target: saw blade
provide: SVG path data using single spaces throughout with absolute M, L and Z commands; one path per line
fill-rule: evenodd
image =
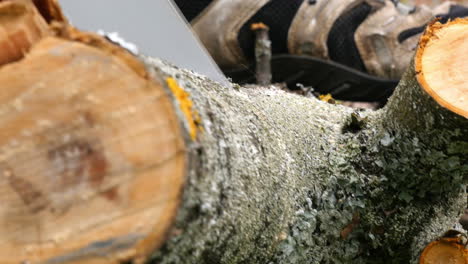
M 110 33 L 116 36 L 115 32 L 124 39 L 136 45 L 140 53 L 154 57 L 158 57 L 178 66 L 205 75 L 214 80 L 225 84 L 229 83 L 224 75 L 191 29 L 188 23 L 171 0 L 140 0 L 136 1 L 122 0 L 59 0 L 61 5 L 72 24 L 83 30 L 90 31 L 102 31 Z

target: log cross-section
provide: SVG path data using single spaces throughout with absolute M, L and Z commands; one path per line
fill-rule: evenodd
M 0 117 L 1 135 L 0 139 L 1 161 L 0 193 L 2 197 L 0 235 L 0 253 L 1 263 L 20 263 L 19 260 L 32 262 L 51 258 L 51 264 L 56 259 L 83 261 L 80 257 L 93 258 L 93 251 L 105 247 L 111 257 L 112 250 L 122 251 L 129 250 L 132 255 L 137 245 L 156 232 L 158 236 L 147 242 L 155 246 L 163 241 L 166 227 L 170 224 L 177 205 L 185 172 L 184 146 L 175 113 L 161 85 L 140 77 L 123 63 L 96 49 L 81 44 L 54 38 L 46 38 L 36 45 L 22 61 L 4 66 L 0 70 L 0 83 L 4 84 L 0 97 Z
M 440 104 L 444 107 L 465 117 L 468 118 L 468 63 L 468 40 L 467 20 L 456 19 L 444 27 L 440 24 L 436 24 L 428 30 L 422 39 L 415 61 L 418 74 L 418 81 L 422 84 L 422 88 L 428 93 Z
M 0 264 L 35 263 L 47 264 L 66 263 L 117 263 L 130 259 L 144 259 L 165 240 L 179 204 L 186 168 L 183 134 L 178 118 L 162 82 L 142 72 L 145 66 L 124 49 L 117 47 L 96 35 L 76 32 L 65 24 L 51 27 L 41 17 L 31 1 L 1 1 L 0 6 L 1 44 L 10 48 L 0 50 L 0 82 L 2 86 L 0 94 Z

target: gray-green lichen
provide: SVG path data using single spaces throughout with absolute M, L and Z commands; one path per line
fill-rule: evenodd
M 195 142 L 187 142 L 191 158 L 182 204 L 172 233 L 163 248 L 154 254 L 154 263 L 415 263 L 425 245 L 452 227 L 466 202 L 463 187 L 467 180 L 467 121 L 435 105 L 420 89 L 410 72 L 388 105 L 384 110 L 356 112 L 349 108 L 291 94 L 273 87 L 225 87 L 188 71 L 181 70 L 157 60 L 149 60 L 162 77 L 171 76 L 188 92 L 200 116 L 203 129 Z

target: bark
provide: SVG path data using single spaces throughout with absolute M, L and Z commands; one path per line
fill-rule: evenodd
M 0 125 L 5 132 L 0 141 L 2 179 L 0 189 L 5 191 L 5 203 L 0 205 L 0 216 L 5 225 L 0 225 L 0 261 L 7 263 L 118 263 L 124 259 L 140 263 L 165 240 L 165 244 L 152 255 L 154 263 L 416 263 L 425 246 L 452 228 L 466 203 L 464 188 L 468 178 L 468 121 L 459 111 L 454 112 L 431 97 L 423 84 L 422 67 L 411 65 L 386 107 L 378 111 L 360 111 L 289 93 L 275 87 L 226 87 L 201 76 L 156 59 L 141 57 L 142 63 L 123 50 L 94 35 L 81 33 L 65 24 L 50 26 L 54 36 L 28 42 L 32 47 L 27 56 L 0 68 L 0 82 L 6 85 L 1 97 Z M 466 56 L 456 48 L 453 56 Z M 184 178 L 183 195 L 178 199 Z

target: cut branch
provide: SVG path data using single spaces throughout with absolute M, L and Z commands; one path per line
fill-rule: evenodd
M 265 86 L 271 84 L 272 77 L 271 70 L 271 42 L 269 38 L 269 27 L 262 23 L 255 23 L 251 25 L 251 29 L 255 32 L 256 39 L 255 46 L 256 70 L 256 76 L 257 84 Z

